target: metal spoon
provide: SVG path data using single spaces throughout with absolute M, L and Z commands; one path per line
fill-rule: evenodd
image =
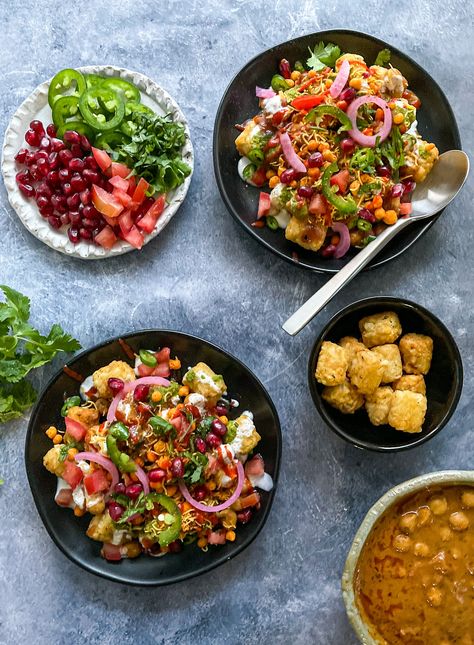
M 411 216 L 400 219 L 393 225 L 388 227 L 374 240 L 363 249 L 351 260 L 333 277 L 309 299 L 283 324 L 283 328 L 289 335 L 296 335 L 333 297 L 343 287 L 375 257 L 383 247 L 402 230 L 414 222 L 431 217 L 447 206 L 454 199 L 466 180 L 469 170 L 469 158 L 462 150 L 450 150 L 441 155 L 425 181 L 416 187 L 412 199 L 413 210 Z

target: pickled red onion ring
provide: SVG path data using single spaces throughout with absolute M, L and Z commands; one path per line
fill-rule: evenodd
M 74 457 L 76 461 L 84 460 L 96 463 L 103 467 L 104 469 L 110 473 L 112 480 L 109 490 L 113 490 L 115 486 L 119 481 L 119 473 L 116 467 L 110 459 L 98 453 L 87 451 L 77 453 Z
M 347 225 L 341 222 L 333 222 L 331 225 L 332 230 L 340 235 L 340 240 L 334 252 L 333 257 L 338 259 L 342 257 L 346 254 L 350 247 L 350 234 Z
M 137 464 L 136 463 L 136 467 L 135 474 L 142 485 L 143 486 L 143 490 L 145 495 L 149 494 L 150 490 L 150 488 L 148 478 L 144 470 Z
M 264 99 L 271 98 L 277 95 L 276 94 L 271 88 L 262 88 L 258 86 L 256 86 L 256 97 Z
M 392 126 L 392 113 L 386 101 L 379 97 L 371 95 L 367 95 L 358 98 L 351 102 L 347 110 L 347 115 L 351 120 L 354 128 L 348 133 L 357 144 L 366 147 L 374 147 L 378 138 L 381 143 L 387 138 L 390 133 Z M 384 115 L 384 122 L 382 127 L 376 135 L 371 136 L 365 135 L 358 129 L 356 120 L 358 110 L 364 103 L 373 103 L 382 108 Z
M 347 59 L 345 59 L 342 64 L 338 72 L 336 77 L 331 86 L 329 90 L 330 95 L 334 98 L 338 97 L 344 88 L 346 84 L 349 77 L 350 69 L 350 65 Z
M 279 134 L 280 142 L 284 156 L 291 167 L 297 172 L 302 173 L 306 173 L 307 169 L 302 160 L 299 158 L 294 149 L 289 136 L 287 132 L 283 132 Z
M 112 423 L 115 419 L 116 411 L 119 403 L 125 394 L 134 390 L 139 385 L 160 385 L 166 387 L 170 386 L 170 382 L 162 377 L 154 376 L 147 377 L 143 377 L 130 382 L 126 382 L 122 390 L 116 395 L 112 401 L 107 413 L 107 422 Z
M 178 483 L 180 491 L 183 496 L 193 507 L 202 512 L 214 513 L 224 510 L 233 504 L 239 497 L 241 493 L 245 479 L 244 469 L 240 461 L 236 461 L 238 480 L 237 485 L 231 497 L 224 502 L 216 506 L 209 506 L 194 500 L 182 479 L 180 479 Z

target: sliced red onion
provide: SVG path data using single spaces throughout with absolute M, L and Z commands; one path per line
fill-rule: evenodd
M 375 147 L 377 138 L 381 143 L 387 138 L 390 133 L 392 126 L 392 113 L 386 101 L 379 97 L 371 95 L 366 95 L 356 99 L 350 103 L 346 113 L 351 120 L 354 128 L 347 133 L 360 145 L 366 147 Z M 384 115 L 384 122 L 382 127 L 376 135 L 369 136 L 364 134 L 358 129 L 356 120 L 358 110 L 364 103 L 373 103 L 382 108 Z
M 345 59 L 342 64 L 334 81 L 329 90 L 330 95 L 334 98 L 338 97 L 344 88 L 346 84 L 349 77 L 350 71 L 350 65 L 347 59 Z
M 340 240 L 334 252 L 333 257 L 338 259 L 342 257 L 346 254 L 350 247 L 350 234 L 347 225 L 341 222 L 333 222 L 331 225 L 332 230 L 340 235 Z
M 146 377 L 140 378 L 130 382 L 126 382 L 123 389 L 114 397 L 108 410 L 107 417 L 107 422 L 112 423 L 115 419 L 116 411 L 119 403 L 126 393 L 131 392 L 140 384 L 147 385 L 160 385 L 166 387 L 170 385 L 169 380 L 156 376 L 150 376 Z
M 262 88 L 258 86 L 256 86 L 256 97 L 264 99 L 271 98 L 277 95 L 276 94 L 271 88 Z
M 281 144 L 283 153 L 287 161 L 294 170 L 299 173 L 306 173 L 307 169 L 302 160 L 299 158 L 294 149 L 289 136 L 287 132 L 279 133 L 280 144 Z
M 179 480 L 179 488 L 182 495 L 193 507 L 202 512 L 214 513 L 224 510 L 232 505 L 239 497 L 242 490 L 245 479 L 244 469 L 240 461 L 236 461 L 237 472 L 238 476 L 238 481 L 234 492 L 228 500 L 216 506 L 208 506 L 194 500 L 182 479 Z
M 115 485 L 119 483 L 119 473 L 117 468 L 110 459 L 98 453 L 91 452 L 87 451 L 88 452 L 80 452 L 75 455 L 75 460 L 77 461 L 84 460 L 96 463 L 103 467 L 103 468 L 109 472 L 112 478 L 112 482 L 109 491 L 114 489 Z
M 135 473 L 137 477 L 141 484 L 142 484 L 145 495 L 149 494 L 150 490 L 149 481 L 147 476 L 144 470 L 137 464 L 136 463 L 136 468 Z

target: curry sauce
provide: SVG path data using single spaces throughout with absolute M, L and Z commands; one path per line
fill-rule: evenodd
M 393 645 L 474 645 L 474 487 L 462 485 L 447 485 L 428 488 L 406 497 L 389 508 L 377 522 L 368 537 L 360 554 L 354 578 L 354 589 L 358 608 L 375 639 L 384 644 Z

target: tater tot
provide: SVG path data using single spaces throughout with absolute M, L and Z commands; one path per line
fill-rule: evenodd
M 386 344 L 374 347 L 372 351 L 378 354 L 384 360 L 384 370 L 382 378 L 382 383 L 391 383 L 402 376 L 403 373 L 402 368 L 402 362 L 400 352 L 397 345 L 393 344 Z
M 315 374 L 317 381 L 327 386 L 335 386 L 344 383 L 348 366 L 348 362 L 345 350 L 340 346 L 331 342 L 325 341 L 322 344 L 317 363 Z
M 351 414 L 355 412 L 364 405 L 364 398 L 360 392 L 349 382 L 345 381 L 344 383 L 331 387 L 325 387 L 322 394 L 323 399 L 329 403 L 333 407 L 345 414 Z
M 404 375 L 392 383 L 393 390 L 399 390 L 410 391 L 418 393 L 426 396 L 426 386 L 425 381 L 423 375 Z
M 365 345 L 354 337 L 347 336 L 340 339 L 338 344 L 345 349 L 348 362 L 348 365 L 350 365 L 357 352 L 367 349 Z
M 359 328 L 362 336 L 362 340 L 365 345 L 370 348 L 374 346 L 387 344 L 395 342 L 402 332 L 402 328 L 397 314 L 389 311 L 376 314 L 362 318 L 359 322 Z
M 398 390 L 393 393 L 392 401 L 388 417 L 388 423 L 394 428 L 401 431 L 412 433 L 421 432 L 427 408 L 427 401 L 425 396 L 415 392 Z
M 351 382 L 362 394 L 371 394 L 378 388 L 381 382 L 384 369 L 384 365 L 382 359 L 378 355 L 371 351 L 366 349 L 357 353 L 353 359 L 349 367 L 348 374 Z
M 371 394 L 367 395 L 365 406 L 371 423 L 376 426 L 387 424 L 389 412 L 393 395 L 393 390 L 388 386 L 378 388 Z
M 408 374 L 427 374 L 430 369 L 433 351 L 433 341 L 429 336 L 413 333 L 407 333 L 400 340 L 399 346 L 402 357 L 404 371 Z

